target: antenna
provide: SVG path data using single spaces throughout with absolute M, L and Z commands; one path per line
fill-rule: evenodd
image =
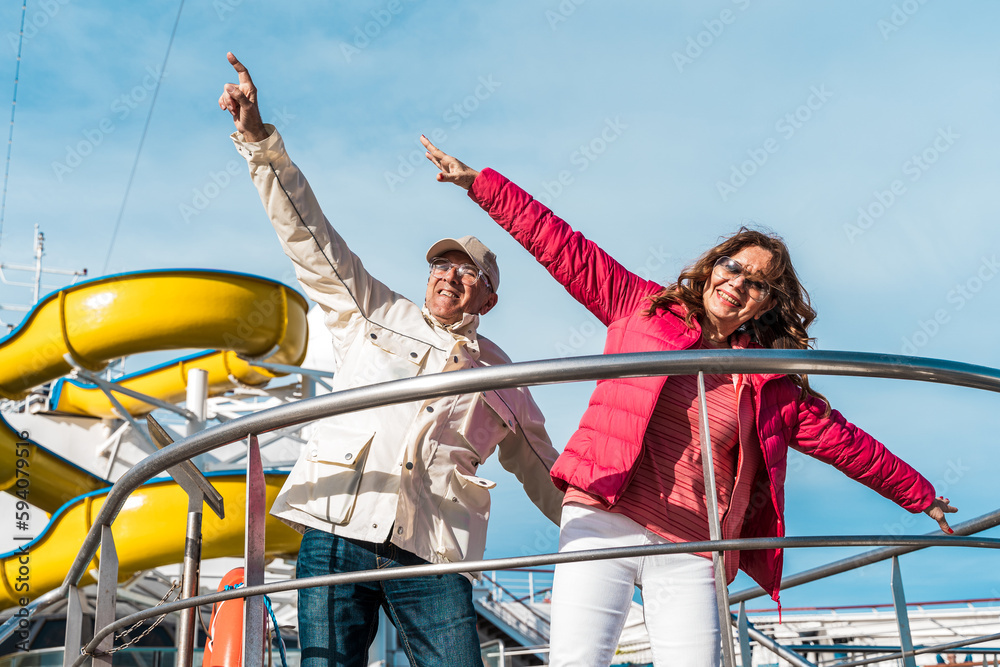
M 32 304 L 8 304 L 0 303 L 0 311 L 10 311 L 29 312 L 42 296 L 42 290 L 56 287 L 42 284 L 42 278 L 43 274 L 59 275 L 72 277 L 70 284 L 76 283 L 79 278 L 88 276 L 87 268 L 77 271 L 72 270 L 43 268 L 42 261 L 44 254 L 44 234 L 37 223 L 34 225 L 33 246 L 34 265 L 20 265 L 0 262 L 0 283 L 13 286 L 24 287 L 32 289 Z M 8 278 L 6 271 L 27 272 L 33 274 L 31 282 L 12 280 Z M 13 328 L 8 324 L 8 328 Z
M 42 267 L 41 262 L 44 252 L 44 235 L 39 229 L 37 222 L 34 227 L 35 282 L 33 296 L 33 303 L 37 303 L 40 296 Z

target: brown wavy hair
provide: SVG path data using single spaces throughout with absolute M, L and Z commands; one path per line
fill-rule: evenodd
M 817 316 L 811 305 L 809 295 L 799 280 L 792 264 L 787 246 L 777 234 L 743 227 L 706 252 L 693 263 L 682 270 L 676 282 L 651 297 L 646 316 L 653 316 L 673 305 L 683 306 L 686 310 L 685 322 L 690 326 L 696 317 L 701 325 L 705 314 L 703 294 L 716 262 L 720 257 L 731 256 L 748 247 L 759 247 L 772 255 L 768 270 L 762 277 L 772 286 L 769 297 L 772 306 L 757 319 L 749 319 L 735 333 L 747 333 L 760 346 L 771 349 L 810 349 L 815 340 L 806 332 Z M 807 376 L 792 374 L 791 378 L 802 390 L 804 394 L 813 395 L 829 404 L 825 397 L 810 388 Z

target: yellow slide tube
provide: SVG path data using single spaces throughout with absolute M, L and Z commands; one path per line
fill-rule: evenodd
M 205 370 L 208 374 L 208 395 L 219 395 L 238 386 L 262 386 L 279 375 L 262 368 L 256 367 L 241 359 L 232 351 L 203 352 L 117 379 L 114 384 L 172 403 L 182 403 L 186 398 L 188 371 L 195 368 Z M 73 380 L 62 379 L 54 386 L 50 399 L 51 410 L 63 413 L 109 418 L 118 418 L 107 395 L 97 386 Z M 119 393 L 113 393 L 115 397 L 132 416 L 140 416 L 152 411 L 156 407 L 133 397 Z
M 275 363 L 298 365 L 304 357 L 307 340 L 306 300 L 291 288 L 273 281 L 244 274 L 202 270 L 177 270 L 130 273 L 89 281 L 54 292 L 38 303 L 17 329 L 0 341 L 0 396 L 20 400 L 34 387 L 67 374 L 73 369 L 67 358 L 90 370 L 100 370 L 108 360 L 127 355 L 159 350 L 201 348 L 229 350 Z
M 15 495 L 50 513 L 54 512 L 69 500 L 88 492 L 108 487 L 110 483 L 66 460 L 27 438 L 28 434 L 18 433 L 0 416 L 0 489 Z M 18 450 L 27 451 L 27 456 L 17 456 Z M 26 461 L 18 467 L 18 459 Z
M 188 502 L 186 493 L 172 480 L 147 482 L 128 498 L 111 527 L 119 560 L 119 582 L 125 581 L 136 572 L 183 561 Z M 0 556 L 0 609 L 20 605 L 22 597 L 31 599 L 60 586 L 107 494 L 107 490 L 84 495 L 63 507 L 51 520 L 43 533 L 22 548 Z M 209 475 L 209 479 L 225 499 L 225 520 L 204 508 L 202 558 L 242 555 L 244 548 L 245 497 L 245 476 L 241 473 L 222 475 Z M 266 555 L 271 556 L 297 553 L 302 535 L 268 514 L 266 521 Z M 265 476 L 267 488 L 267 508 L 271 506 L 287 475 L 269 473 Z M 87 570 L 96 572 L 100 558 L 99 552 Z M 81 587 L 94 582 L 89 572 L 80 582 Z

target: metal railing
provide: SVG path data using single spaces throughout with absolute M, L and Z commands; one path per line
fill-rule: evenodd
M 486 390 L 623 377 L 717 373 L 788 373 L 842 375 L 926 381 L 1000 392 L 1000 370 L 950 361 L 864 353 L 776 350 L 711 350 L 608 355 L 530 362 L 436 374 L 356 388 L 267 409 L 196 433 L 147 457 L 123 475 L 111 489 L 61 587 L 43 597 L 48 603 L 69 598 L 71 614 L 67 624 L 67 647 L 80 646 L 80 619 L 73 616 L 76 586 L 100 546 L 101 554 L 94 639 L 83 649 L 99 664 L 110 664 L 110 633 L 140 619 L 235 597 L 247 597 L 245 611 L 257 620 L 244 627 L 261 628 L 263 594 L 321 585 L 446 573 L 537 566 L 571 561 L 658 554 L 826 546 L 884 546 L 888 547 L 840 561 L 838 572 L 872 562 L 872 557 L 894 558 L 900 553 L 936 545 L 1000 548 L 1000 540 L 960 536 L 1000 524 L 1000 511 L 956 526 L 956 535 L 777 538 L 744 539 L 650 546 L 401 568 L 385 571 L 345 573 L 267 584 L 263 582 L 263 512 L 259 511 L 263 480 L 255 450 L 259 434 L 333 415 L 381 406 Z M 114 620 L 114 609 L 117 569 L 110 526 L 130 494 L 149 479 L 200 454 L 246 438 L 249 444 L 246 588 L 190 598 Z M 742 613 L 737 621 L 745 665 L 751 637 L 797 666 L 812 664 L 754 629 Z M 247 632 L 244 654 L 247 667 L 259 667 L 263 648 L 262 632 Z M 761 594 L 756 591 L 745 592 L 728 599 L 723 576 L 718 583 L 720 614 L 729 622 L 729 604 Z M 792 585 L 826 576 L 834 570 L 819 569 L 788 584 Z M 723 639 L 726 665 L 736 665 L 732 641 Z M 711 471 L 711 446 L 706 437 L 703 446 L 706 470 Z M 71 661 L 72 651 L 67 649 L 65 666 L 83 664 L 86 654 Z M 707 496 L 714 498 L 713 480 L 707 479 Z M 903 661 L 913 665 L 912 649 Z M 703 387 L 700 381 L 701 407 L 704 411 Z M 897 606 L 897 613 L 905 617 L 905 607 Z M 900 643 L 908 649 L 906 636 Z

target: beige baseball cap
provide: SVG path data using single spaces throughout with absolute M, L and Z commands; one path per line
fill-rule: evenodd
M 450 238 L 441 239 L 432 245 L 426 255 L 426 259 L 429 263 L 434 257 L 438 257 L 449 251 L 457 251 L 465 253 L 481 271 L 485 274 L 494 293 L 498 290 L 500 279 L 500 274 L 496 259 L 496 255 L 476 237 L 469 235 L 458 239 Z

